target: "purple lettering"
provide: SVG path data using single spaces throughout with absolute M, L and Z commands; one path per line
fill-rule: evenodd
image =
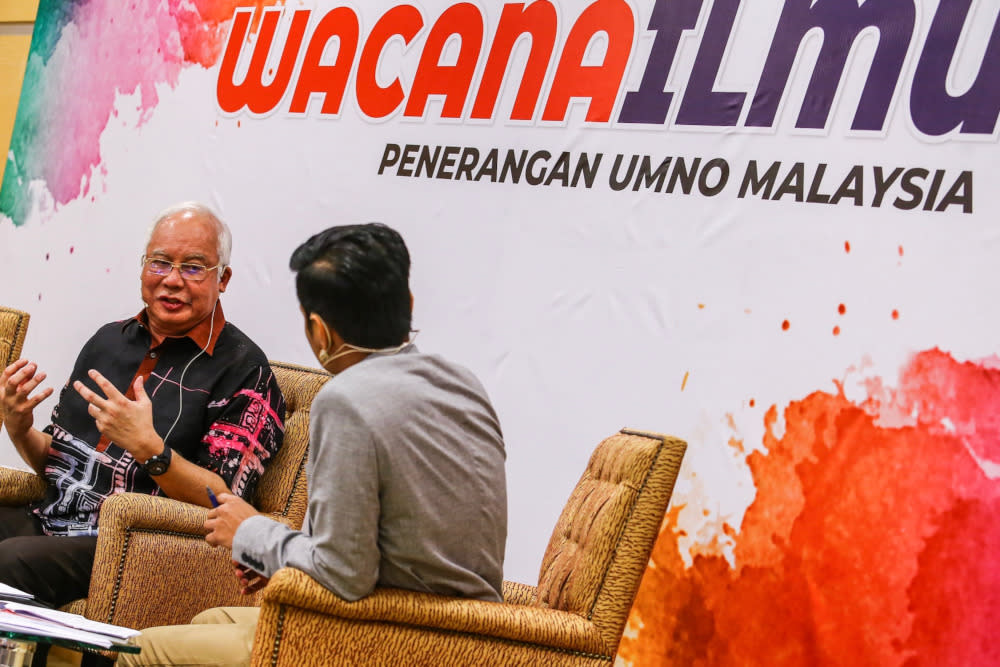
M 960 35 L 968 17 L 971 0 L 941 0 L 936 12 L 914 74 L 910 99 L 911 117 L 917 129 L 930 136 L 943 135 L 958 127 L 963 134 L 993 134 L 1000 112 L 1000 21 L 995 23 L 976 80 L 964 94 L 955 96 L 948 94 L 946 84 L 949 70 L 956 53 Z
M 740 0 L 715 0 L 685 92 L 676 119 L 677 124 L 711 126 L 735 126 L 742 110 L 747 93 L 717 92 L 712 89 L 718 75 L 725 49 L 731 34 Z
M 882 130 L 894 94 L 914 29 L 915 11 L 913 0 L 891 0 L 869 1 L 860 6 L 855 1 L 835 0 L 786 0 L 746 123 L 750 127 L 771 127 L 802 41 L 807 32 L 817 27 L 823 30 L 823 44 L 796 122 L 797 128 L 825 128 L 851 48 L 861 31 L 870 26 L 879 29 L 879 43 L 854 118 L 852 130 Z
M 656 0 L 647 29 L 656 33 L 651 52 L 638 90 L 628 92 L 624 100 L 619 117 L 620 121 L 626 123 L 663 124 L 668 114 L 673 93 L 664 91 L 667 78 L 674 60 L 682 31 L 694 29 L 704 0 Z

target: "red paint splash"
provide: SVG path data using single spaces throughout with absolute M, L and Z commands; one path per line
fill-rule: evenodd
M 839 326 L 834 326 L 832 332 L 834 336 L 839 336 L 841 332 L 841 330 Z
M 845 241 L 844 246 L 845 252 L 849 254 L 851 250 L 851 246 L 849 241 Z
M 1000 464 L 1000 363 L 960 363 L 939 349 L 919 353 L 902 371 L 897 390 L 876 390 L 882 382 L 873 381 L 868 399 L 857 405 L 841 393 L 816 392 L 786 407 L 784 434 L 774 435 L 779 413 L 773 406 L 765 415 L 764 449 L 746 457 L 757 491 L 738 531 L 721 531 L 733 535 L 733 565 L 711 545 L 700 547 L 689 568 L 681 558 L 677 505 L 671 509 L 635 602 L 629 624 L 635 630 L 623 637 L 618 658 L 635 667 L 669 665 L 882 665 L 903 667 L 1000 664 L 1000 643 L 995 638 L 1000 622 Z
M 783 321 L 781 326 L 782 330 L 787 331 L 790 327 L 790 323 L 787 319 Z
M 894 320 L 898 320 L 900 316 L 898 310 L 894 309 L 891 314 L 892 319 Z
M 842 303 L 838 305 L 838 312 L 841 316 L 842 315 L 846 314 L 846 305 Z

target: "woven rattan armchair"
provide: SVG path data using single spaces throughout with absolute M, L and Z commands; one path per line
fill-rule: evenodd
M 503 604 L 382 588 L 356 602 L 345 602 L 297 569 L 279 569 L 263 592 L 262 610 L 255 637 L 252 662 L 255 667 L 278 665 L 611 665 L 633 601 L 666 510 L 686 447 L 684 442 L 673 437 L 624 430 L 599 444 L 559 519 L 544 556 L 538 587 L 505 582 Z
M 256 605 L 258 597 L 241 595 L 232 571 L 230 551 L 211 547 L 204 541 L 203 525 L 208 509 L 165 498 L 127 493 L 108 498 L 101 507 L 97 550 L 87 600 L 71 604 L 69 609 L 93 619 L 139 629 L 152 626 L 186 623 L 199 611 L 214 606 Z M 285 437 L 283 445 L 261 478 L 253 503 L 257 509 L 296 527 L 301 526 L 307 504 L 306 462 L 308 445 L 309 413 L 312 399 L 330 376 L 322 371 L 274 361 L 270 363 L 286 401 Z M 42 495 L 45 481 L 33 474 L 0 468 L 0 504 L 23 504 Z
M 30 317 L 28 313 L 10 308 L 0 306 L 0 371 L 19 358 L 27 332 Z M 0 425 L 2 427 L 4 416 L 0 410 Z

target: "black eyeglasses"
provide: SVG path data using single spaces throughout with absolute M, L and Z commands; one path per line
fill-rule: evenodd
M 200 282 L 206 279 L 209 272 L 223 266 L 221 263 L 211 267 L 207 267 L 203 265 L 195 263 L 175 263 L 161 259 L 149 258 L 142 256 L 142 262 L 146 270 L 151 274 L 159 276 L 168 276 L 176 266 L 181 277 L 187 281 Z

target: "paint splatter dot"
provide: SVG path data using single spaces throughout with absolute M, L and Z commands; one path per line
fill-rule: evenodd
M 45 256 L 45 260 L 48 261 L 49 261 L 50 257 L 50 253 L 46 253 Z
M 71 246 L 69 250 L 69 253 L 72 254 L 74 253 L 75 247 L 73 246 Z
M 838 307 L 838 313 L 843 316 L 846 312 L 846 308 L 845 304 L 841 303 Z
M 749 401 L 749 405 L 751 408 L 755 407 L 755 399 L 751 398 Z
M 782 322 L 781 328 L 782 326 L 782 330 L 787 331 L 790 327 L 790 323 L 787 319 Z
M 904 249 L 902 245 L 898 246 L 898 253 L 900 257 L 903 257 L 904 255 Z
M 844 248 L 846 253 L 850 253 L 851 249 L 851 245 L 849 241 L 845 241 L 844 246 Z
M 744 311 L 744 313 L 749 315 L 750 313 L 751 315 L 752 311 L 750 308 L 745 308 Z
M 894 320 L 898 320 L 899 318 L 899 311 L 895 309 L 891 313 L 893 321 Z
M 705 308 L 705 304 L 703 303 L 699 303 L 698 306 L 699 309 L 703 309 Z
M 833 335 L 835 336 L 839 336 L 841 332 L 841 330 L 839 326 L 834 326 L 833 331 Z
M 40 292 L 38 295 L 38 301 L 41 301 L 42 297 L 42 295 Z
M 237 122 L 237 126 L 238 128 L 241 127 L 241 121 L 238 120 Z
M 681 390 L 682 391 L 684 391 L 689 377 L 689 371 L 685 373 L 682 381 Z

